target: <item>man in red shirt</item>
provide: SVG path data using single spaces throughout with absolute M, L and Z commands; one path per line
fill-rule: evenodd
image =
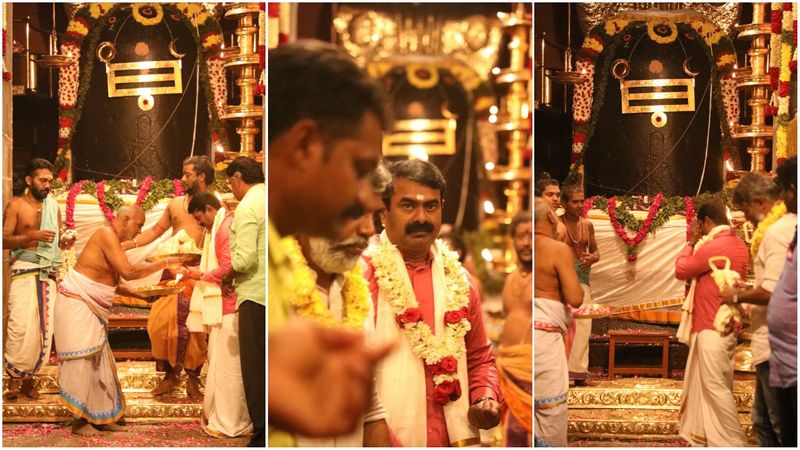
M 714 328 L 714 320 L 721 303 L 720 291 L 712 277 L 712 270 L 709 264 L 709 258 L 723 256 L 730 260 L 730 268 L 744 278 L 749 261 L 747 246 L 730 228 L 724 207 L 718 204 L 709 203 L 699 205 L 688 243 L 677 258 L 675 276 L 679 279 L 691 282 L 688 301 L 691 314 L 691 328 L 690 347 L 681 399 L 680 420 L 680 436 L 694 446 L 744 447 L 747 441 L 739 423 L 732 390 L 733 372 L 733 355 L 737 337 L 732 333 L 723 336 Z M 718 268 L 724 268 L 723 262 L 714 262 Z
M 390 427 L 404 446 L 430 447 L 480 445 L 478 428 L 488 429 L 499 424 L 500 415 L 498 378 L 491 344 L 485 334 L 479 295 L 470 283 L 468 274 L 458 261 L 458 256 L 436 240 L 441 227 L 445 185 L 444 177 L 435 165 L 421 160 L 405 160 L 390 165 L 395 180 L 384 193 L 385 210 L 381 216 L 385 229 L 376 245 L 370 246 L 365 254 L 365 277 L 369 283 L 375 310 L 376 336 L 379 341 L 399 341 L 398 348 L 380 363 L 377 373 L 378 393 L 388 412 Z

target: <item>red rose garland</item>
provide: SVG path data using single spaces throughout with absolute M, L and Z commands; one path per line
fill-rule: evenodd
M 587 216 L 589 211 L 592 209 L 596 196 L 592 196 L 585 200 L 584 203 L 582 212 L 581 217 L 585 219 Z
M 687 240 L 689 240 L 691 228 L 694 220 L 695 210 L 695 206 L 693 201 L 690 196 L 685 196 L 684 199 L 685 207 L 686 229 L 686 236 Z
M 141 206 L 149 191 L 151 186 L 152 181 L 152 177 L 148 175 L 143 181 L 139 189 L 136 201 L 136 206 Z
M 646 219 L 635 236 L 631 238 L 616 218 L 616 197 L 613 197 L 608 200 L 608 213 L 614 229 L 617 235 L 625 242 L 628 247 L 628 260 L 632 262 L 637 260 L 637 248 L 646 236 L 650 229 L 653 219 L 661 205 L 663 194 L 659 192 L 651 204 Z
M 75 206 L 75 202 L 77 195 L 79 195 L 84 184 L 86 180 L 81 180 L 70 187 L 67 199 L 66 214 L 66 225 L 67 229 L 71 230 L 75 230 L 74 214 Z
M 177 179 L 173 179 L 173 185 L 175 193 L 175 196 L 180 196 L 184 195 L 184 192 L 183 187 L 181 181 Z
M 104 182 L 102 181 L 96 184 L 97 198 L 100 206 L 107 221 L 111 222 L 115 219 L 115 215 L 104 201 Z

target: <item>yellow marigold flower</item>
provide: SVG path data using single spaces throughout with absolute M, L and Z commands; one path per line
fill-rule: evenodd
M 92 18 L 96 19 L 107 13 L 113 6 L 113 3 L 91 3 L 89 11 Z
M 781 61 L 779 77 L 780 81 L 789 81 L 791 77 L 791 71 L 788 63 L 784 64 L 783 61 L 792 61 L 792 50 L 791 46 L 787 43 L 781 43 Z
M 218 45 L 222 45 L 222 35 L 218 33 L 216 33 L 206 37 L 203 41 L 203 48 L 207 49 L 208 48 Z
M 720 66 L 732 65 L 736 62 L 735 55 L 728 53 L 721 55 L 717 60 L 717 65 Z
M 74 32 L 83 36 L 87 35 L 89 31 L 87 27 L 82 24 L 81 22 L 75 21 L 71 21 L 68 26 L 67 30 L 65 31 L 70 32 Z
M 630 21 L 623 19 L 614 19 L 616 20 L 607 21 L 605 24 L 605 30 L 606 34 L 612 36 L 626 27 Z
M 603 50 L 603 44 L 594 38 L 592 37 L 588 37 L 590 38 L 587 38 L 583 46 L 587 48 L 591 49 L 597 52 L 597 53 L 601 53 Z

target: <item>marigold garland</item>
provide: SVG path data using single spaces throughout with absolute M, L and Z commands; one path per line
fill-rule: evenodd
M 369 289 L 361 271 L 361 266 L 357 264 L 354 268 L 344 273 L 344 282 L 342 290 L 344 317 L 338 322 L 333 316 L 330 310 L 323 300 L 321 295 L 316 286 L 317 275 L 309 266 L 307 261 L 303 254 L 299 244 L 294 238 L 290 237 L 282 241 L 285 250 L 293 265 L 294 287 L 294 294 L 291 299 L 291 303 L 297 313 L 302 316 L 322 325 L 329 326 L 340 326 L 354 330 L 362 330 L 371 305 Z
M 787 212 L 787 208 L 783 202 L 777 202 L 771 209 L 764 220 L 760 221 L 751 238 L 751 249 L 750 249 L 752 258 L 755 259 L 758 253 L 763 238 L 769 227 L 773 225 L 778 220 Z
M 433 376 L 435 401 L 442 405 L 458 399 L 461 395 L 461 388 L 457 373 L 457 359 L 467 351 L 464 337 L 471 328 L 468 318 L 470 289 L 467 273 L 458 261 L 457 253 L 450 251 L 439 239 L 435 244 L 441 258 L 445 274 L 444 325 L 444 336 L 435 336 L 428 325 L 424 321 L 419 305 L 408 278 L 406 268 L 397 261 L 402 258 L 395 246 L 382 236 L 380 244 L 371 248 L 368 252 L 375 270 L 375 274 L 381 294 L 388 302 L 397 322 L 407 339 L 412 352 L 423 360 L 426 368 Z

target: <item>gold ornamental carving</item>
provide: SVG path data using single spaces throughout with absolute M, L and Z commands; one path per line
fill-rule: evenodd
M 577 3 L 577 10 L 582 29 L 585 33 L 598 24 L 613 17 L 626 10 L 646 10 L 654 8 L 659 10 L 666 11 L 692 10 L 703 15 L 726 33 L 730 33 L 738 21 L 741 8 L 740 2 L 711 3 L 695 3 L 691 2 L 673 3 L 656 3 L 648 2 L 644 3 L 624 2 L 592 2 L 590 3 Z
M 396 13 L 380 11 L 359 6 L 343 5 L 338 9 L 333 25 L 341 40 L 343 48 L 363 67 L 375 66 L 369 70 L 374 77 L 386 72 L 388 63 L 398 61 L 397 56 L 428 56 L 457 61 L 462 71 L 468 71 L 480 81 L 487 81 L 499 52 L 502 35 L 499 19 L 476 15 L 457 19 L 444 19 L 430 15 L 425 17 L 405 12 Z M 468 84 L 477 86 L 474 81 L 465 84 L 469 90 Z M 453 73 L 460 79 L 463 74 Z
M 456 130 L 457 124 L 455 119 L 449 118 L 447 119 L 423 119 L 399 120 L 395 122 L 393 132 L 384 136 L 383 143 L 383 156 L 411 156 L 412 158 L 416 155 L 454 155 L 456 151 Z

